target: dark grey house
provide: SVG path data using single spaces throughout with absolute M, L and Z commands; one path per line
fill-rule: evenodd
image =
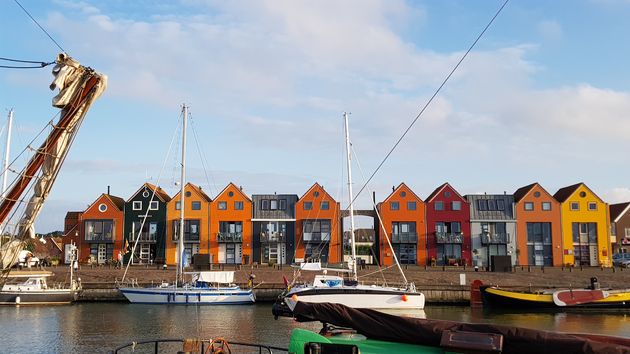
M 266 194 L 264 195 L 252 195 L 253 207 L 253 216 L 252 220 L 253 228 L 253 261 L 259 263 L 291 264 L 294 260 L 295 240 L 295 205 L 299 197 L 293 194 Z
M 473 259 L 473 265 L 487 267 L 491 267 L 492 256 L 511 256 L 511 264 L 514 264 L 516 260 L 516 220 L 514 210 L 514 196 L 511 194 L 481 194 L 477 195 L 466 195 L 465 198 L 470 204 L 470 217 Z

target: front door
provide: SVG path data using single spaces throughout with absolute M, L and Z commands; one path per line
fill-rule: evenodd
M 100 244 L 98 245 L 97 260 L 98 264 L 102 264 L 106 263 L 107 259 L 107 245 L 105 244 Z
M 140 263 L 144 264 L 149 263 L 150 259 L 151 252 L 150 247 L 151 245 L 146 243 L 142 243 L 141 245 L 140 243 Z

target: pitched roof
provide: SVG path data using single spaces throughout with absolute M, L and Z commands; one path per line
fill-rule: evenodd
M 611 204 L 610 207 L 610 220 L 614 222 L 617 222 L 620 217 L 627 213 L 630 208 L 630 202 L 624 202 L 626 203 Z
M 553 196 L 555 199 L 562 203 L 566 201 L 578 188 L 584 184 L 584 183 L 581 182 L 576 184 L 559 189 Z
M 203 198 L 206 202 L 210 202 L 212 201 L 210 197 L 202 190 L 202 188 L 190 182 L 186 183 L 187 187 L 188 186 Z M 181 191 L 180 191 L 174 195 L 171 200 L 175 199 L 179 199 L 178 196 L 180 195 Z
M 399 187 L 394 188 L 394 190 L 385 198 L 383 202 L 385 202 L 390 198 L 398 191 L 403 187 L 403 186 L 407 188 L 411 194 L 421 202 L 423 202 L 422 198 L 421 198 L 408 186 L 403 182 L 402 182 L 397 186 Z
M 336 200 L 325 190 L 323 186 L 322 186 L 317 182 L 316 182 L 300 197 L 299 197 L 298 201 L 302 199 L 312 190 L 316 187 L 320 187 L 318 188 L 323 191 L 330 199 L 336 202 Z
M 155 191 L 155 196 L 159 198 L 164 203 L 168 202 L 172 199 L 171 198 L 161 187 L 146 182 L 126 201 L 128 202 L 132 200 L 137 194 L 145 188 L 149 189 L 151 192 Z
M 517 203 L 526 195 L 537 185 L 538 185 L 538 182 L 535 182 L 531 184 L 520 188 L 515 191 L 513 195 L 514 195 L 514 201 Z
M 123 198 L 115 196 L 108 194 L 106 194 L 106 195 L 119 210 L 123 211 L 124 209 L 125 200 Z
M 437 188 L 426 198 L 425 203 L 429 203 L 436 196 L 445 188 L 448 186 L 449 187 L 459 196 L 459 198 L 466 202 L 468 201 L 456 190 L 447 182 L 446 182 Z
M 65 219 L 78 219 L 83 212 L 81 211 L 70 211 L 66 213 Z
M 232 182 L 230 182 L 220 193 L 219 192 L 215 198 L 215 200 L 219 198 L 230 186 L 232 186 L 243 196 L 248 200 L 251 202 L 251 198 L 246 194 L 242 191 L 242 188 L 238 187 Z

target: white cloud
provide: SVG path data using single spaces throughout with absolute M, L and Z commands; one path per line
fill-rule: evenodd
M 626 187 L 617 187 L 610 190 L 605 191 L 602 195 L 603 200 L 610 204 L 613 204 L 625 202 L 630 202 L 630 188 Z

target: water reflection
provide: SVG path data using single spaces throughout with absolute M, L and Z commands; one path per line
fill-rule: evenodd
M 225 337 L 234 341 L 258 343 L 282 347 L 287 347 L 291 330 L 297 327 L 318 331 L 322 325 L 318 323 L 299 323 L 287 318 L 273 320 L 270 304 L 258 304 L 250 306 L 170 306 L 109 303 L 86 303 L 69 306 L 47 307 L 0 307 L 0 327 L 3 331 L 0 347 L 3 353 L 46 352 L 105 352 L 131 341 L 164 338 L 208 338 Z M 502 324 L 568 332 L 587 332 L 630 337 L 630 316 L 623 312 L 610 312 L 603 314 L 595 312 L 579 313 L 512 313 L 492 312 L 464 307 L 446 307 L 428 306 L 422 313 L 410 315 L 423 318 Z

